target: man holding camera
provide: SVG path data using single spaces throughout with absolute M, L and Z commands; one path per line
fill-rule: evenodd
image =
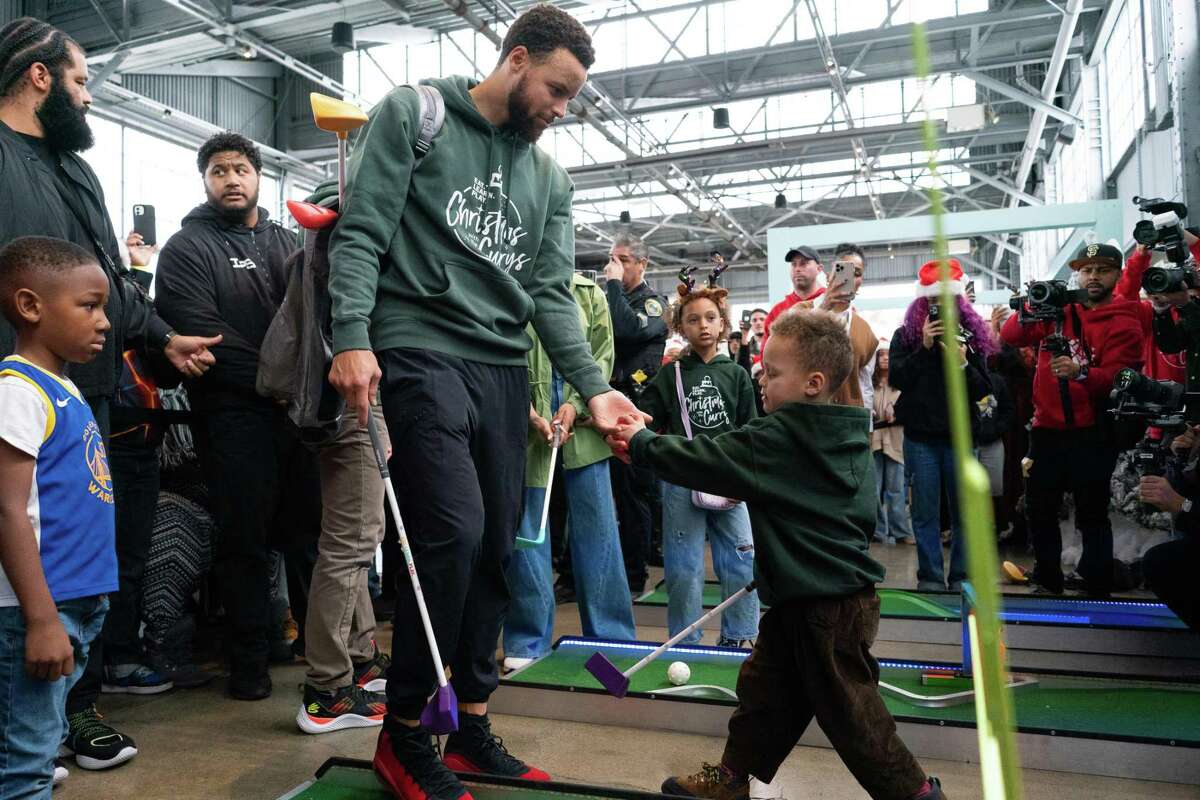
M 1195 578 L 1200 571 L 1200 485 L 1196 475 L 1197 463 L 1200 459 L 1200 426 L 1191 426 L 1171 443 L 1173 457 L 1168 461 L 1166 476 L 1148 475 L 1141 478 L 1139 491 L 1142 501 L 1173 515 L 1175 530 L 1181 537 L 1150 548 L 1143 557 L 1143 568 L 1146 585 L 1193 630 L 1200 630 L 1200 589 Z
M 1039 346 L 1034 382 L 1034 414 L 1027 476 L 1026 513 L 1034 541 L 1036 563 L 1033 578 L 1042 593 L 1061 594 L 1064 588 L 1061 560 L 1062 543 L 1058 515 L 1064 492 L 1071 492 L 1076 504 L 1075 523 L 1083 538 L 1083 553 L 1077 570 L 1090 596 L 1107 596 L 1112 582 L 1113 533 L 1108 515 L 1109 485 L 1118 450 L 1103 410 L 1117 371 L 1139 365 L 1143 342 L 1136 304 L 1114 300 L 1114 290 L 1121 273 L 1123 254 L 1114 243 L 1085 245 L 1069 265 L 1079 274 L 1080 293 L 1067 292 L 1063 283 L 1052 281 L 1043 303 L 1029 303 L 1006 321 L 1001 330 L 1002 340 L 1016 347 Z
M 1139 242 L 1126 261 L 1124 272 L 1115 290 L 1115 295 L 1120 298 L 1139 302 L 1139 317 L 1144 338 L 1143 373 L 1152 380 L 1169 380 L 1181 383 L 1186 382 L 1186 358 L 1184 354 L 1166 351 L 1152 334 L 1153 322 L 1156 313 L 1170 313 L 1173 320 L 1178 320 L 1178 311 L 1171 309 L 1176 305 L 1185 305 L 1190 299 L 1188 288 L 1181 288 L 1173 292 L 1154 292 L 1156 285 L 1146 285 L 1144 279 L 1151 266 L 1152 246 Z M 1182 237 L 1189 249 L 1193 259 L 1200 261 L 1200 239 L 1190 231 L 1185 230 Z M 1140 300 L 1140 292 L 1145 288 L 1150 300 Z

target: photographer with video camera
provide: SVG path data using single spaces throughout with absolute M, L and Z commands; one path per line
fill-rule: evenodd
M 1172 514 L 1177 538 L 1149 549 L 1143 557 L 1143 572 L 1147 586 L 1192 629 L 1200 631 L 1200 583 L 1195 579 L 1200 570 L 1200 477 L 1196 472 L 1200 454 L 1200 426 L 1189 426 L 1187 430 L 1175 438 L 1171 445 L 1172 456 L 1167 460 L 1165 476 L 1147 475 L 1141 478 L 1139 491 L 1142 501 Z
M 1001 328 L 1001 339 L 1014 346 L 1039 346 L 1034 382 L 1034 413 L 1027 478 L 1026 512 L 1034 543 L 1036 564 L 1032 577 L 1041 592 L 1060 594 L 1065 589 L 1061 563 L 1062 542 L 1058 516 L 1064 492 L 1071 491 L 1076 504 L 1075 523 L 1083 538 L 1083 553 L 1077 570 L 1089 595 L 1107 596 L 1112 582 L 1113 536 L 1108 514 L 1109 482 L 1116 462 L 1117 446 L 1104 410 L 1116 373 L 1126 367 L 1139 367 L 1143 341 L 1135 303 L 1114 300 L 1114 290 L 1121 273 L 1123 254 L 1114 243 L 1085 245 L 1069 266 L 1078 273 L 1082 289 L 1072 291 L 1061 281 L 1032 282 L 1027 296 L 1013 298 L 1014 313 Z
M 1187 216 L 1187 207 L 1181 204 L 1135 197 L 1134 201 L 1143 212 L 1152 214 L 1152 219 L 1139 222 L 1133 233 L 1137 245 L 1126 261 L 1125 270 L 1115 290 L 1115 297 L 1139 302 L 1138 313 L 1144 338 L 1143 373 L 1152 380 L 1169 380 L 1181 383 L 1186 382 L 1186 356 L 1178 351 L 1161 347 L 1153 333 L 1153 323 L 1156 313 L 1169 313 L 1174 321 L 1179 320 L 1175 304 L 1186 304 L 1195 278 L 1179 269 L 1187 259 L 1188 249 L 1193 259 L 1200 260 L 1200 239 L 1191 231 L 1181 228 L 1179 220 Z M 1151 268 L 1152 254 L 1156 250 L 1167 253 L 1168 261 Z M 1141 300 L 1141 290 L 1146 292 L 1149 300 Z

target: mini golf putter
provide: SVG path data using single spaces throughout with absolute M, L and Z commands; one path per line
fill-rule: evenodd
M 752 582 L 729 597 L 624 672 L 620 671 L 612 662 L 599 651 L 595 652 L 586 662 L 585 667 L 609 693 L 618 698 L 624 698 L 627 694 L 632 676 L 664 653 L 695 630 L 756 589 L 756 582 Z
M 338 208 L 342 208 L 345 198 L 347 137 L 349 133 L 365 124 L 369 118 L 358 107 L 348 102 L 314 92 L 309 95 L 315 125 L 319 129 L 336 134 L 338 141 Z M 288 200 L 286 204 L 293 218 L 306 230 L 320 230 L 330 226 L 338 219 L 338 212 L 320 205 L 303 201 Z
M 391 482 L 386 456 L 387 449 L 380 435 L 373 413 L 367 413 L 368 429 L 379 472 L 384 482 L 387 504 L 398 532 L 399 541 L 406 564 L 437 679 L 438 686 L 420 715 L 420 722 L 423 729 L 435 735 L 450 734 L 458 729 L 458 702 L 447 675 L 448 668 L 444 666 L 431 623 L 410 547 L 402 521 L 396 496 Z

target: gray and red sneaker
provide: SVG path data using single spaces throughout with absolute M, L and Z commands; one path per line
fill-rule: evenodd
M 509 753 L 500 738 L 492 732 L 487 715 L 469 714 L 459 710 L 459 728 L 447 738 L 443 760 L 447 767 L 458 772 L 487 774 L 543 782 L 550 781 L 550 777 L 546 772 L 526 764 Z
M 441 759 L 434 747 L 431 735 L 427 731 L 405 725 L 389 715 L 385 718 L 373 761 L 374 772 L 398 800 L 474 800 L 469 792 Z

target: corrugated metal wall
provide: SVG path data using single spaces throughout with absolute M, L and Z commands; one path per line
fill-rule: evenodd
M 309 98 L 311 92 L 330 93 L 328 89 L 288 71 L 281 83 L 281 94 L 287 93 L 285 112 L 288 124 L 286 148 L 290 150 L 301 150 L 333 147 L 334 141 L 330 135 L 315 128 L 312 122 L 312 113 Z M 339 82 L 343 80 L 343 64 L 341 55 L 330 52 L 305 59 L 311 65 Z
M 24 15 L 25 13 L 23 0 L 0 0 L 0 25 L 3 25 Z
M 272 99 L 275 81 L 269 78 L 247 78 L 239 79 L 245 86 L 228 79 L 197 76 L 155 75 L 128 74 L 122 77 L 122 86 L 226 129 L 235 131 L 257 141 L 274 146 L 275 138 L 273 126 L 275 103 Z

